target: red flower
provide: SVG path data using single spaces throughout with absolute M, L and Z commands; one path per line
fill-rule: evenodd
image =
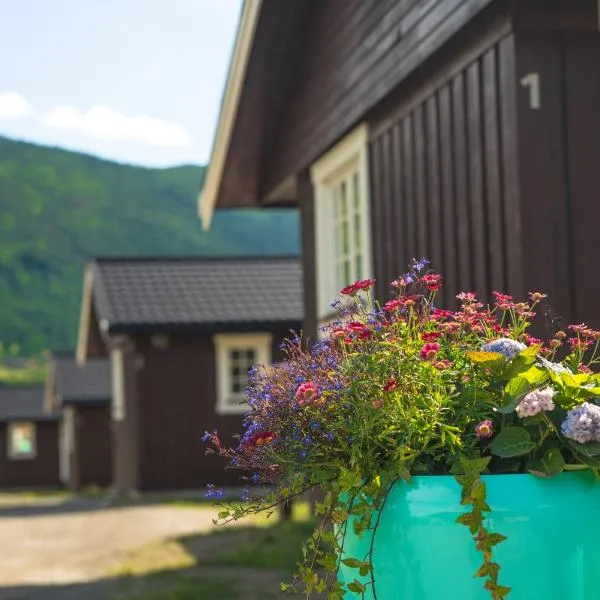
M 434 367 L 439 370 L 444 370 L 449 368 L 452 366 L 452 362 L 447 359 L 443 359 L 445 360 L 435 361 L 433 364 Z
M 361 322 L 357 321 L 354 321 L 347 324 L 346 327 L 347 330 L 358 333 L 363 332 L 366 328 L 365 324 Z
M 432 315 L 433 319 L 437 321 L 449 318 L 453 316 L 454 314 L 452 311 L 440 309 L 435 308 L 432 313 Z
M 442 285 L 442 276 L 439 274 L 435 274 L 427 274 L 422 277 L 422 281 L 429 290 L 434 292 L 438 292 Z
M 383 391 L 386 392 L 390 392 L 397 388 L 397 382 L 394 378 L 390 378 L 383 387 Z
M 364 280 L 360 280 L 358 281 L 354 284 L 357 290 L 368 290 L 373 287 L 376 281 L 375 279 L 366 279 Z
M 318 396 L 318 388 L 314 382 L 305 382 L 298 387 L 295 394 L 296 401 L 298 405 L 310 404 L 316 400 Z
M 343 295 L 354 295 L 356 294 L 358 290 L 356 286 L 356 284 L 352 284 L 343 288 L 340 292 Z
M 270 431 L 260 431 L 256 433 L 248 440 L 246 444 L 248 448 L 254 448 L 263 446 L 272 442 L 276 437 L 274 433 Z
M 426 342 L 432 342 L 441 337 L 443 335 L 439 332 L 426 332 L 421 335 L 422 340 Z
M 582 363 L 578 366 L 578 372 L 582 373 L 591 374 L 593 373 L 592 369 L 586 365 Z
M 399 299 L 389 300 L 384 306 L 384 310 L 391 312 L 396 310 L 403 305 Z
M 439 344 L 435 343 L 427 343 L 422 347 L 420 351 L 420 355 L 422 359 L 430 361 L 434 360 L 436 356 L 440 349 Z

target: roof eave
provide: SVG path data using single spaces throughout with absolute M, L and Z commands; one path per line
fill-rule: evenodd
M 200 219 L 204 230 L 210 229 L 213 215 L 217 202 L 227 155 L 245 78 L 250 54 L 254 41 L 256 27 L 262 4 L 262 0 L 244 0 L 243 7 L 221 107 L 217 128 L 210 159 L 205 176 L 203 188 L 198 198 Z
M 166 334 L 187 333 L 215 333 L 224 331 L 231 332 L 239 332 L 298 329 L 302 324 L 302 318 L 294 319 L 289 318 L 271 321 L 219 322 L 195 323 L 114 323 L 110 325 L 109 334 L 153 334 L 162 333 Z

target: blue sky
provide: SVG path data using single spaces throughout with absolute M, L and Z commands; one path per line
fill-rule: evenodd
M 79 0 L 0 0 L 2 16 L 0 20 L 0 135 L 78 150 L 129 163 L 156 166 L 165 166 L 184 163 L 206 163 L 209 156 L 242 0 L 105 0 L 98 2 Z

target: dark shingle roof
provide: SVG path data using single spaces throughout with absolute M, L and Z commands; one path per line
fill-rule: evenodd
M 298 327 L 303 317 L 303 300 L 301 266 L 298 258 L 270 258 L 98 259 L 93 264 L 94 289 L 93 294 L 96 315 L 102 329 L 112 332 L 237 329 L 252 329 L 271 326 Z
M 108 359 L 102 358 L 89 358 L 84 365 L 78 365 L 73 353 L 61 352 L 54 352 L 53 358 L 56 380 L 56 392 L 63 403 L 94 402 L 109 402 L 111 397 L 110 366 Z
M 29 420 L 55 420 L 59 417 L 56 413 L 48 414 L 44 412 L 44 388 L 16 387 L 0 387 L 0 421 Z

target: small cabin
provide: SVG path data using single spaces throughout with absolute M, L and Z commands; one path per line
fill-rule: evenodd
M 205 431 L 218 430 L 226 441 L 232 442 L 242 426 L 248 370 L 254 365 L 266 365 L 281 358 L 280 342 L 293 330 L 300 330 L 303 317 L 301 265 L 297 257 L 239 258 L 115 258 L 94 260 L 86 268 L 77 353 L 80 364 L 103 357 L 110 361 L 112 392 L 110 413 L 112 436 L 113 484 L 118 491 L 193 489 L 209 483 L 231 485 L 240 483 L 234 471 L 224 469 L 224 460 L 206 454 L 206 445 L 201 439 Z

